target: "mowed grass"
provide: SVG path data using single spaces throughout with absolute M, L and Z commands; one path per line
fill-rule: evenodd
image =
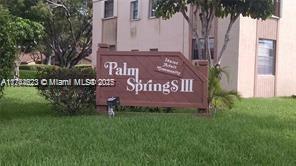
M 104 115 L 96 115 L 69 117 L 56 116 L 50 109 L 49 104 L 39 96 L 36 90 L 31 88 L 8 88 L 5 98 L 0 100 L 0 165 L 111 165 L 296 165 L 296 100 L 287 98 L 261 99 L 246 99 L 236 105 L 234 109 L 217 114 L 214 118 L 199 117 L 191 113 L 160 114 L 156 113 L 121 113 L 113 120 Z

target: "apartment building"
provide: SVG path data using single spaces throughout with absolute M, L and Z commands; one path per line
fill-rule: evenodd
M 296 94 L 296 43 L 294 40 L 296 33 L 296 1 L 292 0 L 275 0 L 275 9 L 274 16 L 264 21 L 258 20 L 254 20 L 250 18 L 241 16 L 236 22 L 231 31 L 231 39 L 222 59 L 222 65 L 225 66 L 230 76 L 228 80 L 223 80 L 223 84 L 226 89 L 232 90 L 236 90 L 241 93 L 243 97 L 261 97 L 288 96 Z M 106 43 L 110 45 L 112 49 L 122 51 L 140 50 L 141 51 L 177 51 L 181 52 L 190 60 L 195 61 L 203 57 L 203 50 L 202 46 L 195 48 L 195 41 L 204 39 L 193 39 L 186 21 L 181 14 L 177 14 L 168 20 L 155 17 L 155 11 L 153 7 L 154 0 L 108 0 L 104 1 L 94 1 L 93 32 L 93 48 L 92 61 L 94 66 L 96 61 L 96 52 L 98 43 Z M 225 32 L 228 25 L 228 19 L 218 19 L 214 21 L 211 37 L 210 45 L 214 61 L 217 53 L 221 50 L 223 45 Z

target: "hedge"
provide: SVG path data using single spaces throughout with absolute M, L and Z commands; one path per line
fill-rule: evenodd
M 37 64 L 35 65 L 20 65 L 19 69 L 22 70 L 35 70 L 35 71 L 39 69 L 43 69 L 50 68 L 48 69 L 58 68 L 58 66 L 51 65 Z
M 37 71 L 31 70 L 20 70 L 20 79 L 36 79 L 37 77 Z
M 78 65 L 75 65 L 75 68 L 81 69 L 85 69 L 92 68 L 92 65 L 90 64 L 82 64 Z

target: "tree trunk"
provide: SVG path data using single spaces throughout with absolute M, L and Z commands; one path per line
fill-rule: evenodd
M 205 55 L 205 59 L 208 60 L 209 65 L 211 68 L 212 64 L 211 53 L 209 42 L 210 37 L 209 35 L 210 29 L 208 27 L 209 22 L 205 22 L 204 25 L 205 23 L 204 29 L 205 27 L 204 32 L 204 41 Z
M 51 54 L 48 58 L 47 63 L 47 65 L 51 65 L 52 63 L 52 57 Z
M 20 77 L 19 66 L 17 62 L 15 62 L 15 72 L 14 76 L 18 78 Z
M 212 26 L 212 22 L 214 17 L 214 10 L 209 13 L 207 12 L 209 11 L 204 11 L 200 14 L 200 18 L 202 26 L 202 36 L 204 40 L 205 57 L 203 59 L 209 60 L 208 61 L 210 67 L 212 66 L 212 62 L 210 46 L 210 41 L 209 43 L 210 35 L 209 37 Z
M 54 51 L 52 51 L 50 55 L 48 57 L 47 61 L 47 65 L 52 65 L 52 58 L 54 55 Z
M 17 55 L 14 63 L 14 76 L 15 76 L 19 78 L 20 76 L 19 67 L 21 63 L 21 56 L 23 56 L 23 53 L 21 51 L 17 51 Z
M 205 42 L 204 40 L 205 44 L 205 51 L 206 59 L 208 60 L 209 64 L 210 67 L 211 65 L 211 54 L 210 56 L 211 52 L 210 54 L 209 40 L 209 36 L 207 33 L 205 36 Z
M 217 65 L 221 65 L 222 58 L 224 53 L 225 52 L 227 47 L 230 40 L 230 32 L 234 24 L 239 17 L 239 15 L 235 15 L 237 16 L 231 16 L 229 25 L 228 26 L 227 30 L 225 34 L 223 47 L 222 48 L 220 52 L 218 57 L 218 61 Z

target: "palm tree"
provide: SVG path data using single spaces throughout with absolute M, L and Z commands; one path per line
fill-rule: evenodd
M 238 92 L 234 91 L 227 91 L 222 88 L 221 83 L 222 75 L 225 74 L 227 78 L 229 77 L 226 71 L 225 72 L 225 68 L 222 68 L 218 65 L 215 66 L 210 68 L 209 72 L 209 76 L 208 95 L 208 99 L 209 107 L 210 111 L 214 112 L 214 113 L 220 110 L 231 109 L 233 106 L 236 100 L 240 100 L 241 98 L 240 94 Z

